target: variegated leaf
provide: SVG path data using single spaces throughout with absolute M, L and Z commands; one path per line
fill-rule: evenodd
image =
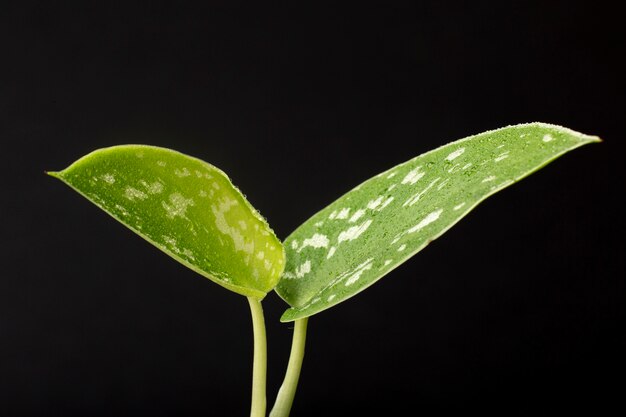
M 290 321 L 312 315 L 344 301 L 368 287 L 412 256 L 449 229 L 483 200 L 537 170 L 561 155 L 585 144 L 600 141 L 597 137 L 589 136 L 558 126 L 538 123 L 511 126 L 465 138 L 433 150 L 392 168 L 363 183 L 347 193 L 306 221 L 286 239 L 287 263 L 284 274 L 275 291 L 291 306 L 282 317 L 281 321 Z
M 284 268 L 285 256 L 283 247 L 264 219 L 251 205 L 221 170 L 203 161 L 169 149 L 140 145 L 123 145 L 97 150 L 83 157 L 61 172 L 48 173 L 60 179 L 130 229 L 179 262 L 226 288 L 242 295 L 262 298 L 275 287 Z

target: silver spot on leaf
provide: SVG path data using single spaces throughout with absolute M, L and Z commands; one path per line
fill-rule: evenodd
M 463 154 L 465 150 L 465 148 L 460 148 L 456 150 L 448 155 L 445 159 L 447 161 L 451 161 L 457 158 Z
M 338 237 L 338 243 L 345 241 L 350 241 L 358 238 L 362 233 L 366 231 L 372 222 L 372 220 L 370 219 L 359 225 L 351 227 L 346 230 L 341 232 Z

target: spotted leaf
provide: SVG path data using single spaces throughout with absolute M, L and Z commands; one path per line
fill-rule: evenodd
M 130 229 L 179 262 L 222 286 L 239 294 L 261 298 L 275 286 L 284 268 L 285 256 L 283 247 L 264 219 L 251 205 L 221 170 L 201 160 L 164 148 L 140 145 L 123 145 L 98 150 L 86 155 L 61 172 L 48 173 L 60 179 Z
M 283 277 L 276 288 L 277 293 L 291 306 L 282 316 L 281 321 L 290 321 L 312 315 L 344 301 L 368 287 L 412 256 L 449 229 L 483 200 L 537 170 L 568 151 L 589 143 L 600 141 L 597 137 L 584 135 L 562 127 L 540 123 L 532 123 L 507 127 L 458 140 L 414 158 L 368 180 L 347 193 L 306 221 L 286 239 L 287 263 Z

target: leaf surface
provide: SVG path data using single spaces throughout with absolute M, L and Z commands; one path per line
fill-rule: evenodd
M 532 123 L 506 127 L 458 140 L 426 153 L 394 167 L 366 181 L 341 197 L 306 221 L 285 240 L 287 263 L 283 277 L 276 288 L 277 293 L 292 307 L 281 316 L 281 321 L 290 321 L 315 314 L 348 299 L 368 287 L 412 256 L 445 232 L 487 197 L 509 186 L 567 152 L 585 144 L 600 141 L 597 137 L 589 136 L 558 126 L 539 123 Z
M 63 181 L 127 227 L 179 262 L 226 288 L 242 295 L 263 298 L 277 283 L 284 268 L 285 256 L 283 247 L 265 220 L 252 206 L 221 170 L 203 161 L 169 149 L 142 145 L 121 145 L 97 150 L 83 157 L 61 172 L 48 173 Z

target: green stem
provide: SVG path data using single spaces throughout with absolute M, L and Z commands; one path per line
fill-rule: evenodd
M 266 334 L 263 310 L 259 299 L 252 297 L 247 297 L 249 302 L 252 316 L 254 337 L 254 350 L 253 373 L 252 396 L 250 417 L 265 417 L 266 407 L 266 386 L 267 364 L 267 349 Z
M 285 377 L 282 385 L 277 396 L 276 401 L 270 413 L 270 417 L 288 417 L 290 413 L 294 399 L 297 387 L 304 355 L 307 327 L 308 321 L 308 317 L 306 317 L 295 321 L 295 326 L 293 336 L 291 352 Z

